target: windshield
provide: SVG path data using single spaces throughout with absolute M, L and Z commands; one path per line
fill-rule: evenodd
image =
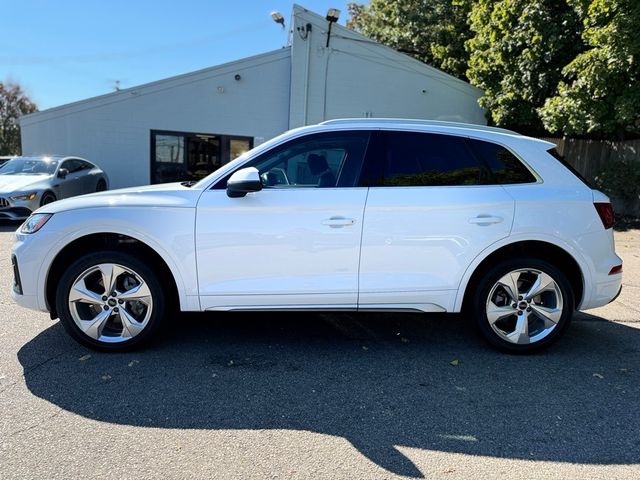
M 59 161 L 44 157 L 46 158 L 15 158 L 7 162 L 0 167 L 0 175 L 49 175 L 54 174 Z

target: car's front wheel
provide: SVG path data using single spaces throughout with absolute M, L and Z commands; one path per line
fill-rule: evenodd
M 110 351 L 130 349 L 148 340 L 159 327 L 162 322 L 165 311 L 165 303 L 161 285 L 156 273 L 136 257 L 127 253 L 114 251 L 87 254 L 69 266 L 60 279 L 56 295 L 56 306 L 61 322 L 68 333 L 80 343 L 91 348 Z
M 51 192 L 46 191 L 42 196 L 40 203 L 41 206 L 47 205 L 56 201 L 57 199 L 55 195 Z
M 574 297 L 571 285 L 564 273 L 549 262 L 534 258 L 524 258 L 504 261 L 497 265 L 484 275 L 476 288 L 472 303 L 473 315 L 481 332 L 490 343 L 502 350 L 517 353 L 524 353 L 536 351 L 548 346 L 558 338 L 569 324 L 574 310 Z

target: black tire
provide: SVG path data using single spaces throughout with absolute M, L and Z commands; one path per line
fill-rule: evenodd
M 106 182 L 102 179 L 101 179 L 97 182 L 96 191 L 97 192 L 99 192 L 106 191 L 107 187 Z
M 502 351 L 519 354 L 531 353 L 539 351 L 548 347 L 562 335 L 569 325 L 575 309 L 574 293 L 571 284 L 564 273 L 548 261 L 536 258 L 518 258 L 501 262 L 491 269 L 481 278 L 472 294 L 472 299 L 469 312 L 474 319 L 478 328 L 486 340 L 493 346 Z M 535 342 L 524 344 L 513 343 L 503 338 L 492 328 L 487 315 L 487 304 L 494 285 L 504 276 L 513 271 L 531 269 L 538 270 L 550 276 L 556 283 L 562 295 L 562 310 L 560 318 L 555 327 L 543 338 Z M 516 321 L 518 316 L 514 317 L 505 321 Z M 540 321 L 534 316 L 534 321 Z
M 146 265 L 144 261 L 128 253 L 113 251 L 103 251 L 84 255 L 70 265 L 62 275 L 57 286 L 55 303 L 59 317 L 63 326 L 69 335 L 81 344 L 92 349 L 109 352 L 130 350 L 139 347 L 150 340 L 158 331 L 165 321 L 167 306 L 160 279 L 157 273 Z M 132 270 L 147 284 L 151 293 L 153 305 L 151 314 L 146 325 L 142 331 L 131 338 L 117 343 L 110 343 L 94 339 L 83 332 L 74 320 L 69 305 L 69 296 L 71 288 L 78 277 L 84 272 L 92 267 L 104 263 L 110 263 L 117 264 Z
M 56 195 L 49 191 L 45 191 L 41 197 L 40 206 L 43 206 L 54 202 L 57 200 Z

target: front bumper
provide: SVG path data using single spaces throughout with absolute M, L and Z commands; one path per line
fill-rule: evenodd
M 44 309 L 40 306 L 37 295 L 28 295 L 20 294 L 12 290 L 11 296 L 15 303 L 22 307 L 27 308 L 32 310 L 43 311 L 49 311 L 46 309 Z
M 59 237 L 51 231 L 41 231 L 33 235 L 22 234 L 18 231 L 15 235 L 15 239 L 11 255 L 15 258 L 16 268 L 20 278 L 20 288 L 13 288 L 11 294 L 14 301 L 21 306 L 38 311 L 48 311 L 44 291 L 44 280 L 42 274 L 42 269 L 46 269 L 48 265 L 46 259 L 51 246 Z
M 18 221 L 25 220 L 31 215 L 32 211 L 26 208 L 19 207 L 15 208 L 12 208 L 0 210 L 0 219 L 3 220 Z
M 39 310 L 37 295 L 24 295 L 18 261 L 16 255 L 12 254 L 11 258 L 13 271 L 13 283 L 11 295 L 14 301 L 21 306 L 31 309 Z
M 34 199 L 30 200 L 13 201 L 5 194 L 0 197 L 0 220 L 24 220 L 30 216 L 33 211 L 39 208 L 41 194 L 39 192 Z

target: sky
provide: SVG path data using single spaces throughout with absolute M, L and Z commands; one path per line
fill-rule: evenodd
M 108 0 L 0 0 L 4 19 L 0 33 L 0 81 L 20 84 L 40 110 L 111 92 L 118 81 L 121 89 L 243 58 L 283 47 L 287 42 L 287 33 L 270 18 L 270 11 L 277 10 L 283 14 L 288 28 L 293 2 L 280 0 Z M 300 5 L 324 16 L 328 8 L 333 7 L 342 10 L 339 23 L 344 24 L 348 17 L 346 0 L 297 0 Z

